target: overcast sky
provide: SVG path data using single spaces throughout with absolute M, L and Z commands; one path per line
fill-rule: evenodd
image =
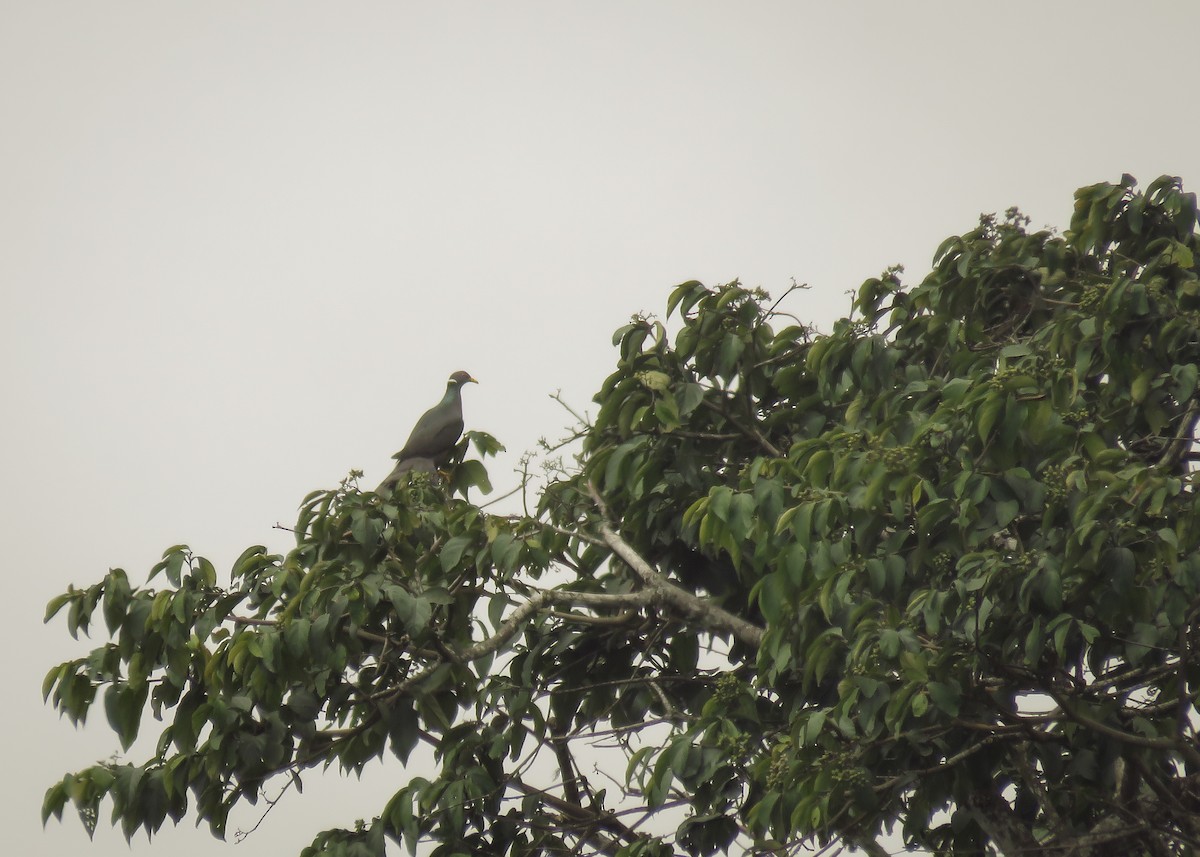
M 273 523 L 292 521 L 300 498 L 359 467 L 374 486 L 420 412 L 437 400 L 451 371 L 465 368 L 481 381 L 464 395 L 468 426 L 496 434 L 512 453 L 491 470 L 498 487 L 512 486 L 515 457 L 569 422 L 551 392 L 583 408 L 615 362 L 610 333 L 636 311 L 661 312 L 670 286 L 693 277 L 714 284 L 736 278 L 779 294 L 793 279 L 812 285 L 785 308 L 825 328 L 848 307 L 847 291 L 896 262 L 918 281 L 942 238 L 970 229 L 980 212 L 1021 205 L 1038 225 L 1067 226 L 1075 187 L 1134 173 L 1144 184 L 1167 172 L 1200 189 L 1200 123 L 1195 104 L 1200 7 L 1190 0 L 1157 3 L 433 2 L 0 2 L 0 397 L 0 526 L 9 599 L 3 631 L 6 746 L 0 817 L 8 854 L 129 855 L 104 815 L 92 846 L 72 813 L 42 832 L 37 813 L 47 785 L 117 750 L 101 711 L 79 732 L 41 703 L 40 680 L 52 665 L 89 649 L 40 619 L 50 596 L 121 566 L 139 583 L 166 547 L 184 541 L 223 569 L 248 544 L 288 545 Z M 372 774 L 363 786 L 311 778 L 239 849 L 187 824 L 131 851 L 185 856 L 298 853 L 318 830 L 376 813 L 405 778 L 395 765 Z M 254 825 L 253 812 L 236 815 L 229 830 Z

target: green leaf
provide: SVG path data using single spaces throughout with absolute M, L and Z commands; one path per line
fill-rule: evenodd
M 408 634 L 416 635 L 422 632 L 427 626 L 432 614 L 430 602 L 426 599 L 414 596 L 399 586 L 388 586 L 387 594 Z
M 1144 402 L 1149 392 L 1150 382 L 1153 378 L 1155 374 L 1154 369 L 1147 369 L 1138 375 L 1131 384 L 1130 391 L 1130 397 L 1135 403 L 1140 404 Z
M 505 451 L 505 447 L 495 437 L 488 433 L 480 431 L 466 431 L 463 436 L 466 439 L 474 446 L 479 455 L 486 457 L 493 456 Z
M 44 616 L 44 622 L 48 623 L 65 605 L 69 604 L 76 595 L 73 591 L 71 591 L 54 597 L 47 605 Z
M 746 344 L 736 333 L 727 333 L 722 341 L 714 368 L 715 374 L 727 379 L 733 376 L 736 363 L 740 359 Z
M 928 709 L 929 702 L 929 698 L 924 692 L 920 692 L 912 697 L 910 705 L 911 710 L 914 716 L 919 718 L 924 716 Z
M 68 797 L 66 786 L 66 778 L 64 781 L 56 784 L 47 790 L 42 803 L 41 814 L 43 825 L 47 823 L 51 815 L 60 820 Z
M 709 502 L 709 512 L 719 520 L 726 523 L 730 520 L 730 511 L 733 500 L 733 492 L 725 486 L 721 486 L 713 489 L 710 493 Z
M 384 522 L 373 517 L 364 509 L 356 509 L 351 516 L 351 534 L 357 543 L 365 547 L 373 547 L 377 544 L 384 527 Z
M 196 557 L 196 568 L 194 574 L 197 579 L 199 584 L 204 587 L 215 587 L 217 580 L 217 576 L 216 571 L 212 563 L 207 559 L 203 557 Z
M 939 682 L 930 682 L 927 686 L 929 697 L 937 708 L 951 717 L 955 717 L 959 714 L 961 702 L 961 691 L 956 682 L 947 683 Z M 914 707 L 914 714 L 920 715 Z
M 708 290 L 699 281 L 690 280 L 675 287 L 668 298 L 667 309 L 668 317 L 678 306 L 681 318 L 686 315 Z
M 762 581 L 758 601 L 759 607 L 768 623 L 774 624 L 781 621 L 786 614 L 789 594 L 788 582 L 783 575 L 777 572 L 766 576 Z
M 995 522 L 996 526 L 1002 528 L 1006 527 L 1016 518 L 1020 508 L 1020 504 L 1015 500 L 1002 500 L 995 503 Z
M 462 462 L 454 469 L 453 476 L 454 490 L 465 494 L 466 490 L 471 487 L 477 487 L 483 495 L 491 494 L 493 489 L 486 468 L 481 461 L 470 459 Z
M 880 654 L 884 657 L 890 660 L 895 660 L 899 655 L 902 649 L 902 638 L 896 629 L 886 628 L 880 632 L 879 640 Z
M 749 538 L 754 528 L 757 517 L 757 506 L 752 495 L 745 493 L 739 493 L 733 496 L 730 510 L 729 525 L 730 531 L 735 541 L 742 542 Z
M 947 405 L 954 406 L 958 405 L 962 400 L 966 393 L 972 388 L 973 384 L 971 379 L 963 377 L 958 377 L 952 379 L 945 384 L 942 389 L 942 399 Z
M 788 547 L 784 555 L 783 568 L 786 574 L 787 581 L 798 590 L 804 583 L 804 573 L 807 566 L 807 552 L 803 545 L 794 544 Z
M 815 451 L 809 458 L 804 471 L 806 477 L 814 486 L 823 487 L 829 485 L 829 477 L 834 461 L 832 452 L 826 448 Z
M 675 399 L 668 396 L 657 399 L 654 406 L 655 417 L 664 432 L 669 432 L 679 427 L 680 423 L 680 418 Z
M 1183 402 L 1191 399 L 1196 390 L 1198 379 L 1200 375 L 1200 369 L 1195 362 L 1172 367 L 1172 376 L 1176 382 L 1172 392 L 1173 397 L 1178 401 Z
M 978 435 L 981 441 L 987 442 L 993 428 L 1003 411 L 1008 397 L 1000 392 L 994 392 L 985 399 L 977 414 L 977 427 Z
M 631 323 L 623 326 L 614 331 L 612 338 L 612 344 L 615 346 L 620 345 L 627 334 L 643 325 L 639 323 Z
M 1184 269 L 1189 269 L 1193 267 L 1195 263 L 1194 256 L 1186 244 L 1176 241 L 1172 243 L 1168 257 L 1173 264 Z M 1188 223 L 1188 231 L 1190 231 L 1192 224 Z
M 704 399 L 705 391 L 701 385 L 693 382 L 689 382 L 678 388 L 675 393 L 678 417 L 685 417 L 694 412 Z
M 459 535 L 449 538 L 438 553 L 439 564 L 443 572 L 448 572 L 457 566 L 467 548 L 472 544 L 474 537 L 470 535 Z
M 872 558 L 866 561 L 866 568 L 871 589 L 872 592 L 878 595 L 883 594 L 886 586 L 886 569 L 883 560 L 879 558 Z

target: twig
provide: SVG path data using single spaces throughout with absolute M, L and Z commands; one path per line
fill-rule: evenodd
M 590 421 L 572 408 L 562 397 L 561 390 L 548 396 L 556 401 L 566 410 L 583 426 L 590 426 Z
M 792 283 L 778 299 L 774 301 L 770 308 L 764 313 L 764 317 L 769 317 L 775 313 L 775 311 L 785 298 L 793 292 L 799 290 L 807 290 L 809 287 L 807 283 L 797 284 L 793 278 Z
M 253 827 L 246 831 L 237 831 L 234 836 L 235 842 L 239 844 L 243 842 L 257 830 L 265 820 L 267 816 L 282 799 L 284 794 L 299 780 L 299 775 L 292 770 L 291 777 L 277 795 L 273 799 L 266 796 L 264 789 L 263 796 L 267 806 Z
M 477 508 L 484 509 L 510 497 L 524 490 L 527 487 L 523 479 L 520 484 L 504 494 L 491 499 L 485 503 L 479 504 Z

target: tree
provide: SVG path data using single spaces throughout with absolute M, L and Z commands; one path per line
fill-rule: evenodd
M 937 854 L 1166 855 L 1200 850 L 1200 767 L 1195 700 L 1200 689 L 1200 502 L 1191 465 L 1200 406 L 1200 258 L 1196 198 L 1167 176 L 1140 192 L 1129 176 L 1079 190 L 1068 232 L 1032 231 L 1016 209 L 942 243 L 923 282 L 906 288 L 897 268 L 862 284 L 849 317 L 817 336 L 756 289 L 683 283 L 671 293 L 664 322 L 639 317 L 617 332 L 618 366 L 597 394 L 595 419 L 580 423 L 576 463 L 551 477 L 526 515 L 492 515 L 466 497 L 488 480 L 482 463 L 460 449 L 447 483 L 419 474 L 384 496 L 358 490 L 353 480 L 306 498 L 286 557 L 252 546 L 235 563 L 227 586 L 209 562 L 180 545 L 167 550 L 145 587 L 133 588 L 123 570 L 52 600 L 47 618 L 65 610 L 69 632 L 87 631 L 99 609 L 112 640 L 48 673 L 43 693 L 76 722 L 98 701 L 126 749 L 148 709 L 162 726 L 154 756 L 139 764 L 100 764 L 67 776 L 46 793 L 43 815 L 59 817 L 70 800 L 91 829 L 106 798 L 127 836 L 193 814 L 222 836 L 230 808 L 333 762 L 353 772 L 390 753 L 405 761 L 421 741 L 433 745 L 437 773 L 413 778 L 357 828 L 319 833 L 305 855 L 381 855 L 389 838 L 437 855 L 793 853 L 803 842 L 843 840 L 878 855 L 886 831 Z M 495 440 L 468 434 L 482 457 L 497 450 Z

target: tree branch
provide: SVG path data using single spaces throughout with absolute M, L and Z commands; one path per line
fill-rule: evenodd
M 654 601 L 694 620 L 703 627 L 711 631 L 730 633 L 740 641 L 756 650 L 760 647 L 765 633 L 763 629 L 670 583 L 624 540 L 619 536 L 608 522 L 608 508 L 594 485 L 589 482 L 588 489 L 603 515 L 597 525 L 604 543 L 641 578 L 655 595 Z
M 1045 784 L 1039 777 L 1029 758 L 1030 743 L 1026 741 L 1010 749 L 1009 756 L 1025 784 L 1036 800 L 1046 820 L 1047 825 L 1056 836 L 1061 835 L 1066 828 L 1046 789 Z
M 282 620 L 270 619 L 261 619 L 232 615 L 227 618 L 236 625 L 251 627 L 279 627 Z M 354 634 L 361 639 L 386 645 L 396 645 L 395 641 L 384 635 L 362 629 L 357 629 Z
M 890 778 L 884 782 L 873 787 L 873 791 L 881 793 L 899 784 L 912 781 L 915 777 L 921 777 L 940 772 L 952 767 L 963 761 L 994 743 L 1005 740 L 1021 739 L 1025 737 L 1014 732 L 1003 732 L 997 731 L 983 738 L 976 743 L 932 766 L 907 772 Z
M 1194 605 L 1181 625 L 1178 636 L 1178 664 L 1177 687 L 1178 703 L 1176 729 L 1177 736 L 1181 740 L 1185 740 L 1186 731 L 1190 720 L 1190 712 L 1193 706 L 1192 697 L 1188 692 L 1188 685 L 1186 667 L 1190 660 L 1189 645 L 1189 631 L 1192 624 L 1200 612 L 1200 605 Z
M 881 844 L 872 839 L 848 839 L 849 844 L 854 848 L 863 852 L 873 857 L 891 857 L 891 852 Z
M 392 699 L 400 695 L 428 676 L 443 663 L 447 661 L 464 664 L 492 654 L 518 633 L 533 614 L 551 604 L 574 606 L 598 606 L 627 608 L 639 608 L 653 605 L 657 600 L 653 591 L 645 591 L 623 594 L 589 593 L 560 590 L 540 590 L 533 593 L 527 601 L 517 607 L 492 635 L 464 649 L 456 651 L 447 647 L 443 659 L 437 659 L 411 674 L 400 684 L 369 697 L 374 701 Z
M 577 767 L 571 754 L 569 738 L 555 718 L 550 718 L 547 724 L 550 728 L 550 737 L 549 742 L 556 757 L 560 772 L 564 796 L 566 800 L 575 805 L 582 806 L 581 796 L 578 779 Z
M 760 432 L 756 426 L 743 426 L 729 414 L 717 405 L 705 399 L 702 403 L 711 410 L 715 411 L 728 421 L 743 434 L 758 443 L 774 458 L 784 458 L 785 454 Z
M 1032 854 L 1040 851 L 1039 844 L 1027 827 L 1018 819 L 1009 804 L 993 789 L 978 790 L 970 799 L 970 804 L 977 812 L 977 817 L 984 832 L 998 848 L 1001 853 L 1008 855 Z
M 1171 439 L 1170 443 L 1157 463 L 1158 468 L 1174 468 L 1179 462 L 1187 451 L 1189 446 L 1195 442 L 1195 434 L 1196 423 L 1200 416 L 1200 400 L 1192 399 L 1180 422 L 1180 433 Z
M 1187 741 L 1157 738 L 1150 738 L 1126 732 L 1098 721 L 1080 712 L 1068 703 L 1061 694 L 1048 686 L 1047 690 L 1067 715 L 1071 719 L 1083 726 L 1126 744 L 1152 749 L 1178 752 L 1193 764 L 1200 765 L 1200 752 Z
M 530 786 L 515 776 L 508 782 L 509 786 L 526 795 L 536 797 L 548 806 L 572 821 L 576 825 L 585 825 L 590 829 L 576 833 L 582 838 L 596 845 L 603 854 L 615 855 L 619 848 L 617 840 L 600 836 L 597 829 L 604 830 L 621 840 L 627 842 L 634 842 L 639 838 L 637 834 L 620 822 L 612 813 L 590 810 L 547 791 Z
M 614 616 L 595 616 L 555 610 L 551 610 L 549 615 L 562 620 L 584 624 L 604 626 L 619 626 L 629 623 L 636 614 L 626 611 Z

